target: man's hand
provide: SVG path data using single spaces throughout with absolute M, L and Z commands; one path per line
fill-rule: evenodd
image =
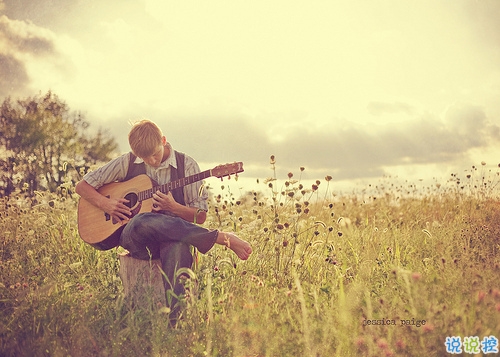
M 89 184 L 84 180 L 81 180 L 75 187 L 75 191 L 83 198 L 96 207 L 108 214 L 116 221 L 121 221 L 122 224 L 126 223 L 130 220 L 131 216 L 131 211 L 129 207 L 124 204 L 130 201 L 123 198 L 119 199 L 115 199 L 107 197 L 99 193 L 94 187 Z
M 119 199 L 115 199 L 107 198 L 103 203 L 101 207 L 102 210 L 107 213 L 113 218 L 118 221 L 121 221 L 122 223 L 126 223 L 130 220 L 131 216 L 131 211 L 129 207 L 124 204 L 130 201 L 123 198 Z
M 162 193 L 161 191 L 157 191 L 157 192 L 153 194 L 153 211 L 160 211 L 165 210 L 175 214 L 176 210 L 177 208 L 178 210 L 179 203 L 177 203 L 170 192 L 166 194 Z

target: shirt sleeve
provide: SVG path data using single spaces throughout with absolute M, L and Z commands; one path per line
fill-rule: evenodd
M 98 189 L 106 184 L 117 181 L 122 181 L 125 179 L 128 169 L 129 161 L 130 157 L 130 153 L 127 153 L 116 158 L 112 160 L 106 164 L 100 167 L 93 171 L 87 173 L 83 178 L 87 183 L 96 189 Z
M 191 207 L 196 207 L 203 210 L 207 211 L 208 209 L 207 198 L 208 200 L 208 194 L 204 187 L 204 181 L 198 181 L 194 183 L 184 187 L 184 197 L 186 206 Z M 200 169 L 198 163 L 194 159 L 187 155 L 185 155 L 185 177 L 186 177 L 200 173 Z

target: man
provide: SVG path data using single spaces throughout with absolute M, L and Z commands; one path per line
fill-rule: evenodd
M 165 275 L 164 284 L 171 310 L 171 321 L 175 322 L 180 312 L 176 297 L 183 294 L 184 288 L 180 280 L 175 278 L 175 271 L 181 268 L 191 268 L 193 260 L 190 247 L 194 246 L 203 254 L 209 251 L 215 243 L 229 247 L 242 260 L 247 260 L 252 252 L 250 244 L 229 232 L 211 231 L 198 225 L 205 223 L 207 208 L 207 194 L 199 195 L 201 181 L 166 193 L 158 191 L 153 195 L 153 212 L 142 213 L 130 218 L 131 212 L 126 199 L 113 199 L 100 194 L 97 190 L 106 184 L 118 181 L 125 181 L 140 174 L 146 174 L 160 186 L 176 179 L 193 175 L 200 172 L 198 164 L 190 157 L 174 150 L 156 124 L 148 120 L 143 120 L 134 124 L 129 134 L 129 143 L 132 151 L 112 160 L 100 168 L 86 174 L 76 186 L 76 192 L 86 200 L 108 214 L 111 218 L 126 224 L 120 236 L 120 245 L 129 251 L 132 257 L 145 260 L 159 258 Z M 168 290 L 173 290 L 172 300 L 168 296 Z

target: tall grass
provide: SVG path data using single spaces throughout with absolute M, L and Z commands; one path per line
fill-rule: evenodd
M 169 327 L 166 311 L 152 303 L 134 309 L 123 297 L 121 281 L 118 277 L 118 250 L 98 251 L 87 245 L 78 236 L 76 225 L 76 198 L 64 192 L 56 195 L 39 194 L 35 202 L 23 198 L 22 194 L 3 199 L 0 208 L 0 356 L 281 356 L 439 356 L 445 354 L 445 337 L 450 336 L 500 336 L 500 257 L 500 211 L 497 199 L 498 173 L 482 166 L 468 170 L 463 178 L 451 174 L 449 181 L 418 189 L 412 184 L 395 184 L 390 177 L 365 191 L 339 195 L 330 188 L 335 185 L 329 176 L 306 188 L 292 172 L 284 179 L 273 178 L 263 181 L 261 190 L 238 197 L 227 191 L 212 198 L 207 227 L 233 230 L 252 243 L 254 253 L 248 261 L 242 263 L 228 250 L 217 246 L 201 258 L 194 272 L 195 278 L 189 281 L 191 295 L 186 298 L 183 317 L 176 328 Z

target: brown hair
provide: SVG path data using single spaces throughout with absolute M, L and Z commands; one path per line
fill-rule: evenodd
M 129 143 L 133 153 L 140 158 L 145 158 L 154 154 L 158 148 L 158 147 L 162 145 L 162 141 L 163 135 L 160 128 L 152 121 L 145 119 L 134 123 L 128 135 Z

